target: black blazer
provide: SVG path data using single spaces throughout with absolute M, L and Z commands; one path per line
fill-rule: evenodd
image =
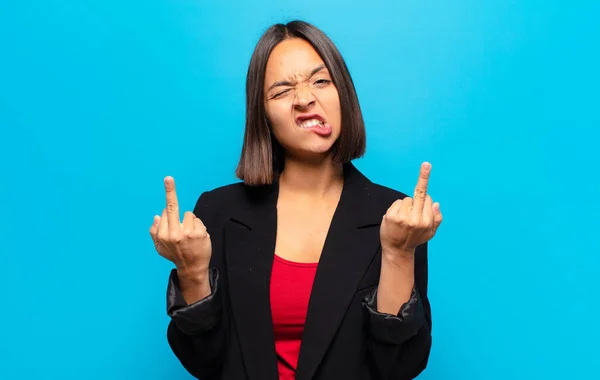
M 431 315 L 427 292 L 427 244 L 420 245 L 416 250 L 415 287 L 410 301 L 404 304 L 396 316 L 376 312 L 376 295 L 381 263 L 379 228 L 383 216 L 391 203 L 407 195 L 370 182 L 351 163 L 344 166 L 345 179 L 342 194 L 326 239 L 311 293 L 296 375 L 297 380 L 411 379 L 420 374 L 427 364 L 431 345 Z M 269 283 L 275 248 L 278 185 L 251 188 L 239 183 L 202 193 L 193 211 L 204 223 L 211 237 L 213 250 L 210 273 L 211 296 L 188 306 L 179 291 L 176 270 L 171 271 L 167 293 L 167 312 L 171 318 L 167 333 L 168 341 L 175 355 L 192 375 L 203 380 L 219 379 L 234 380 L 278 380 L 270 304 Z

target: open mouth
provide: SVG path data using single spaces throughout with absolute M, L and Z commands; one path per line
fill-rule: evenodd
M 325 125 L 323 121 L 319 119 L 314 118 L 312 119 L 308 119 L 300 122 L 298 125 L 301 128 L 309 128 L 314 127 L 321 126 Z
M 326 122 L 324 118 L 317 114 L 311 114 L 309 115 L 301 115 L 296 118 L 296 123 L 298 127 L 311 131 L 315 133 L 320 136 L 326 137 L 332 134 L 332 128 L 330 124 Z
M 301 115 L 296 118 L 296 125 L 302 128 L 310 128 L 315 127 L 322 126 L 327 123 L 326 122 L 323 117 L 318 114 L 308 114 L 304 115 Z

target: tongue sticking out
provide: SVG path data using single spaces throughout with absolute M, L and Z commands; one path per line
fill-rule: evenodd
M 329 136 L 332 132 L 332 128 L 330 124 L 328 123 L 319 124 L 311 128 L 310 129 L 315 133 L 321 136 Z

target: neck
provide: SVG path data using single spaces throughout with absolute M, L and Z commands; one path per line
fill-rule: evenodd
M 307 195 L 320 196 L 327 195 L 332 192 L 340 192 L 343 184 L 343 164 L 334 163 L 330 158 L 316 163 L 297 160 L 288 158 L 285 163 L 285 167 L 280 176 L 280 188 L 286 191 L 291 191 Z

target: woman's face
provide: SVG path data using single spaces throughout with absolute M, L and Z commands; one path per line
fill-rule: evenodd
M 341 126 L 341 112 L 338 92 L 322 59 L 313 47 L 303 39 L 296 38 L 283 41 L 273 49 L 267 63 L 264 87 L 266 113 L 278 142 L 282 145 L 288 155 L 303 158 L 327 155 L 340 134 Z

